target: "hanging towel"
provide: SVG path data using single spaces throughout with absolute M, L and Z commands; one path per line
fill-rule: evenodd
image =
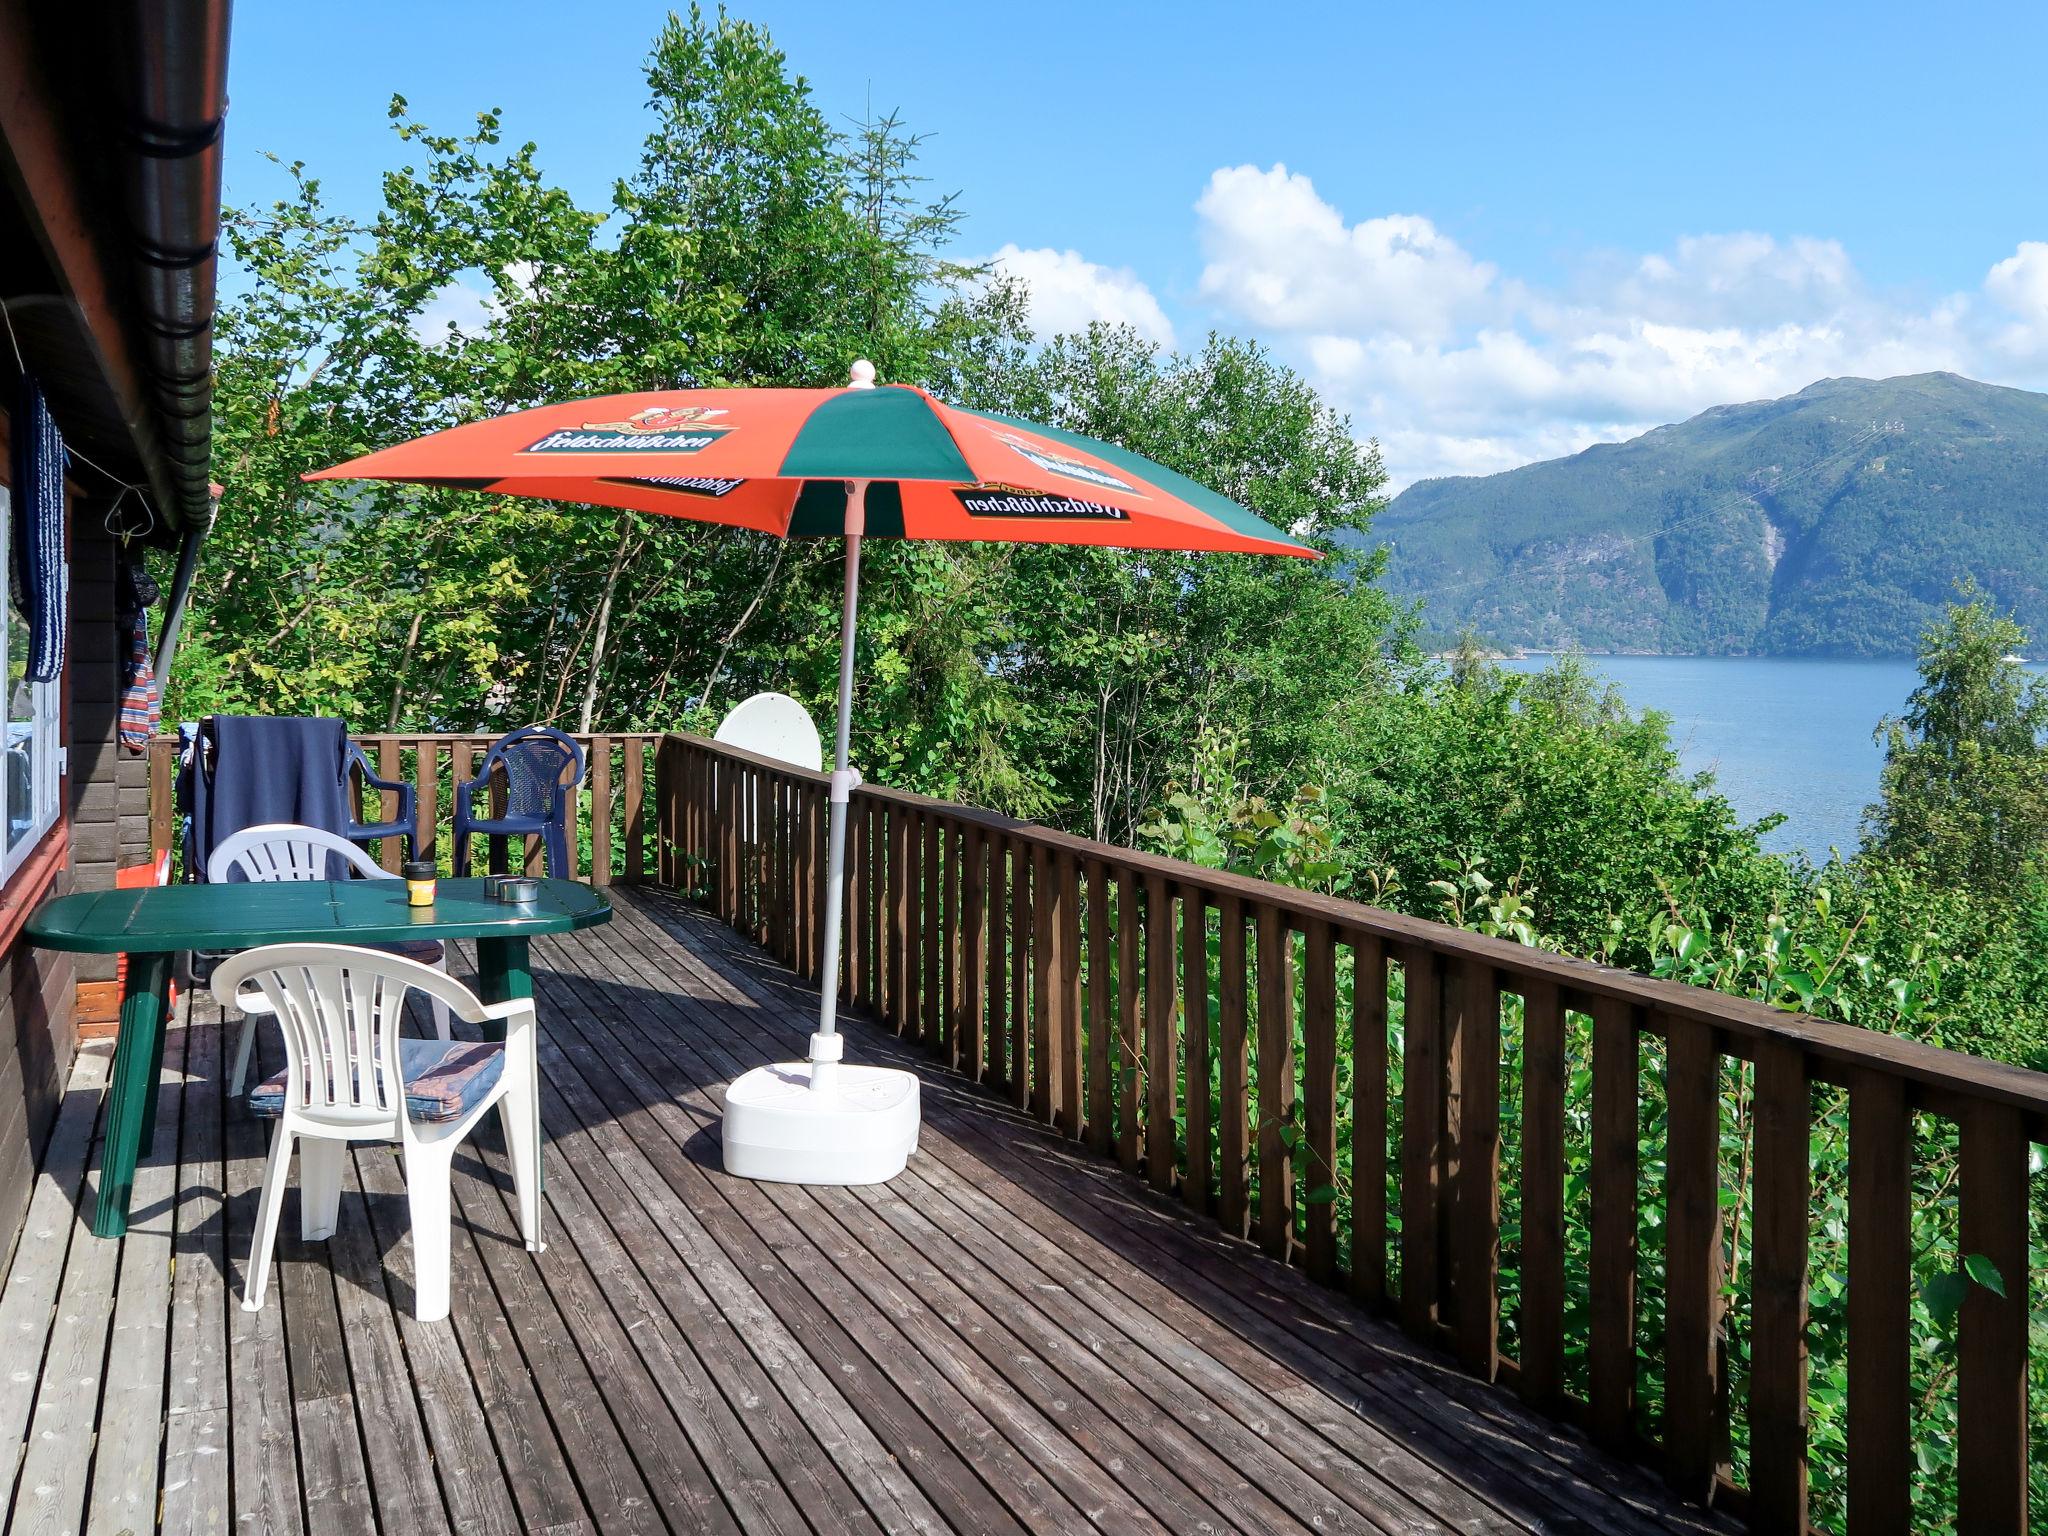
M 64 659 L 68 598 L 64 554 L 64 479 L 66 457 L 61 434 L 37 383 L 25 373 L 21 378 L 18 407 L 11 424 L 13 458 L 15 575 L 30 631 L 26 676 L 30 682 L 53 682 L 61 675 Z
M 347 740 L 345 723 L 337 718 L 213 716 L 205 728 L 212 745 L 212 760 L 206 763 L 204 740 L 194 751 L 199 762 L 190 779 L 192 835 L 208 857 L 224 838 L 252 826 L 285 821 L 308 825 L 346 836 L 348 822 L 342 783 Z M 327 879 L 344 879 L 349 874 L 345 860 L 329 854 Z
M 146 612 L 159 591 L 139 559 L 123 553 L 119 564 L 117 605 L 128 648 L 118 730 L 121 744 L 136 752 L 145 751 L 158 729 L 161 711 L 161 690 L 151 660 Z
M 127 682 L 122 695 L 118 733 L 122 745 L 136 752 L 146 751 L 158 728 L 161 711 L 160 691 L 151 660 L 145 613 L 138 612 L 134 618 Z

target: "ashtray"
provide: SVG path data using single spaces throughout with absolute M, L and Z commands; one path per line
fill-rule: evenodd
M 487 895 L 494 899 L 507 904 L 518 905 L 530 904 L 537 899 L 541 883 L 532 877 L 506 876 L 494 878 L 486 887 Z

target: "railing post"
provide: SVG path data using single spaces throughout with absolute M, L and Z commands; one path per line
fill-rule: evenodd
M 400 781 L 402 773 L 400 738 L 394 735 L 380 735 L 375 738 L 378 776 L 387 781 Z M 399 872 L 405 856 L 402 838 L 379 838 L 379 862 L 384 869 L 395 874 Z M 397 791 L 377 791 L 377 821 L 388 821 L 397 817 Z
M 965 866 L 962 872 L 963 906 L 961 969 L 961 1010 L 955 1033 L 962 1041 L 958 1064 L 974 1082 L 983 1081 L 987 1071 L 986 999 L 988 994 L 988 835 L 979 823 L 966 826 L 964 846 Z
M 1248 1231 L 1249 1091 L 1245 919 L 1240 896 L 1227 892 L 1219 898 L 1219 1018 L 1220 1090 L 1219 1161 L 1220 1213 L 1224 1226 L 1235 1236 L 1244 1237 Z
M 1873 1536 L 1908 1536 L 1911 1516 L 1910 1339 L 1912 1251 L 1910 1158 L 1912 1129 L 1903 1080 L 1889 1073 L 1868 1070 L 1857 1073 L 1850 1089 L 1847 1470 L 1848 1527 Z
M 1178 1029 L 1175 1005 L 1174 893 L 1161 876 L 1153 876 L 1145 883 L 1145 1070 L 1146 1162 L 1149 1181 L 1157 1189 L 1171 1192 L 1175 1171 L 1174 1162 Z
M 1420 946 L 1407 946 L 1402 953 L 1404 980 L 1403 1029 L 1400 1318 L 1406 1331 L 1420 1341 L 1431 1342 L 1439 1308 L 1439 1178 L 1442 1155 L 1444 1094 L 1440 987 L 1435 952 Z
M 1213 1157 L 1209 1088 L 1211 1033 L 1209 1003 L 1206 901 L 1204 891 L 1196 885 L 1182 886 L 1180 934 L 1183 1006 L 1183 1051 L 1185 1083 L 1186 1162 L 1182 1183 L 1183 1200 L 1193 1211 L 1202 1212 L 1209 1208 Z
M 1625 1449 L 1630 1440 L 1636 1373 L 1634 1330 L 1637 1233 L 1639 1031 L 1631 1004 L 1604 996 L 1593 1000 L 1593 1049 L 1591 1208 L 1592 1271 L 1589 1358 L 1592 1433 L 1597 1442 L 1612 1449 Z
M 1139 1089 L 1142 1033 L 1140 950 L 1140 916 L 1138 886 L 1135 875 L 1127 868 L 1117 871 L 1118 1064 L 1118 1155 L 1125 1172 L 1137 1173 L 1141 1154 Z
M 1055 1122 L 1063 1109 L 1059 1096 L 1063 1076 L 1059 1059 L 1053 1008 L 1057 960 L 1057 900 L 1050 851 L 1041 843 L 1033 843 L 1031 851 L 1033 895 L 1032 928 L 1032 992 L 1031 1025 L 1032 1076 L 1030 1103 L 1032 1113 L 1042 1121 Z
M 944 1009 L 940 960 L 945 939 L 944 886 L 939 817 L 929 810 L 922 815 L 922 849 L 920 886 L 923 903 L 919 927 L 919 940 L 922 945 L 923 973 L 920 995 L 921 1010 L 915 1033 L 920 1042 L 936 1047 L 942 1044 L 941 1031 Z
M 176 739 L 151 739 L 147 751 L 147 777 L 150 853 L 152 865 L 175 846 L 176 836 L 175 786 L 178 760 L 178 745 Z
M 866 911 L 862 898 L 865 863 L 867 856 L 865 832 L 866 812 L 864 802 L 850 798 L 846 811 L 845 834 L 845 859 L 841 900 L 842 920 L 841 950 L 844 973 L 842 997 L 849 1008 L 860 1006 L 864 995 L 863 976 L 867 954 Z M 828 838 L 830 807 L 829 798 L 825 809 Z
M 682 842 L 686 836 L 687 814 L 687 781 L 686 750 L 680 741 L 665 737 L 657 744 L 655 765 L 656 837 L 656 883 L 672 889 L 681 889 L 682 882 L 677 877 Z
M 1334 937 L 1328 920 L 1315 919 L 1306 926 L 1303 1025 L 1304 1071 L 1303 1075 L 1305 1142 L 1308 1158 L 1304 1193 L 1307 1265 L 1312 1276 L 1325 1285 L 1335 1280 L 1337 1247 L 1336 1202 L 1338 1178 L 1336 1140 L 1337 1015 Z
M 743 848 L 742 797 L 743 770 L 736 761 L 725 759 L 718 762 L 718 782 L 720 806 L 720 850 L 718 864 L 720 895 L 719 915 L 730 925 L 738 929 L 742 923 L 742 852 Z
M 2028 1394 L 2029 1248 L 2029 1143 L 2019 1111 L 1981 1101 L 1970 1106 L 1961 1124 L 1960 1243 L 1962 1254 L 1988 1259 L 2002 1281 L 2004 1295 L 1973 1279 L 1968 1286 L 1958 1319 L 1958 1531 L 2024 1531 L 2029 1529 Z
M 1454 1309 L 1460 1358 L 1466 1369 L 1491 1382 L 1497 1369 L 1500 1198 L 1499 1161 L 1499 1078 L 1500 1056 L 1499 992 L 1493 967 L 1469 960 L 1461 968 L 1455 1058 L 1459 1087 L 1459 1118 L 1457 1128 L 1457 1176 L 1453 1186 Z
M 431 735 L 420 738 L 416 745 L 415 785 L 418 838 L 417 858 L 438 862 L 440 844 L 438 836 L 439 808 L 439 765 L 441 737 Z
M 987 948 L 985 1045 L 986 1065 L 982 1080 L 995 1086 L 1008 1082 L 1008 1019 L 1010 947 L 1009 852 L 1011 841 L 1005 833 L 992 833 L 987 841 Z
M 627 738 L 623 756 L 625 775 L 625 797 L 623 827 L 625 843 L 624 878 L 626 883 L 639 884 L 645 877 L 644 830 L 644 771 L 645 741 L 637 738 Z
M 594 736 L 588 753 L 591 839 L 591 883 L 600 888 L 609 886 L 613 877 L 611 865 L 611 761 L 612 739 L 607 735 Z
M 1750 1418 L 1751 1446 L 1751 1530 L 1805 1533 L 1808 1523 L 1807 1269 L 1809 1249 L 1811 1096 L 1805 1061 L 1797 1045 L 1782 1040 L 1761 1043 L 1756 1055 L 1754 1224 L 1753 1229 Z M 1963 1529 L 1999 1529 L 2004 1527 L 1970 1522 L 1966 1492 Z M 2023 1341 L 2015 1353 L 2023 1377 Z
M 1115 1101 L 1111 1044 L 1115 1029 L 1116 1009 L 1112 980 L 1114 962 L 1109 917 L 1109 878 L 1103 861 L 1090 859 L 1087 868 L 1088 977 L 1086 1035 L 1087 1075 L 1086 1139 L 1093 1150 L 1106 1156 L 1112 1150 Z
M 459 786 L 471 782 L 474 775 L 473 742 L 467 737 L 457 737 L 452 745 L 451 786 Z M 465 868 L 450 864 L 455 877 L 469 877 L 473 875 L 475 860 L 475 846 L 473 841 L 469 848 Z M 451 818 L 455 801 L 451 798 Z
M 1033 1019 L 1031 994 L 1032 942 L 1035 931 L 1033 904 L 1031 844 L 1013 837 L 1009 841 L 1011 853 L 1010 886 L 1010 1004 L 1009 1081 L 1011 1101 L 1021 1108 L 1029 1106 L 1033 1075 L 1040 1067 L 1029 1056 L 1029 1040 Z
M 947 1060 L 958 1071 L 964 1058 L 964 1032 L 961 1014 L 964 993 L 962 951 L 965 930 L 962 881 L 967 825 L 964 820 L 953 821 L 945 828 L 944 889 L 945 910 L 943 927 L 941 1041 Z
M 1665 1152 L 1666 1256 L 1666 1380 L 1663 1434 L 1666 1479 L 1676 1491 L 1698 1503 L 1709 1499 L 1722 1458 L 1722 1427 L 1719 1422 L 1723 1235 L 1720 1208 L 1720 1053 L 1711 1029 L 1662 1015 L 1656 1022 L 1666 1042 L 1667 1134 Z
M 1350 1282 L 1353 1298 L 1373 1307 L 1383 1306 L 1387 1296 L 1387 1147 L 1389 1088 L 1388 1035 L 1388 973 L 1385 947 L 1378 935 L 1350 934 L 1354 960 L 1352 1023 L 1352 1146 L 1351 1189 L 1353 1215 L 1350 1260 Z
M 903 1011 L 896 1021 L 896 1033 L 915 1039 L 921 1038 L 923 1017 L 924 957 L 928 926 L 925 909 L 923 814 L 917 811 L 904 812 L 902 842 L 904 870 L 905 917 L 902 934 L 905 955 Z
M 1259 1192 L 1258 1233 L 1261 1246 L 1278 1258 L 1290 1258 L 1294 1223 L 1294 1172 L 1285 1132 L 1292 1127 L 1294 1095 L 1293 1010 L 1294 974 L 1292 932 L 1276 905 L 1261 903 L 1256 914 L 1258 1051 L 1257 1094 Z
M 1563 1396 L 1564 1324 L 1564 1114 L 1568 1077 L 1565 1069 L 1563 1005 L 1555 984 L 1529 983 L 1523 985 L 1522 1218 L 1519 1389 L 1526 1402 L 1546 1411 L 1556 1410 Z

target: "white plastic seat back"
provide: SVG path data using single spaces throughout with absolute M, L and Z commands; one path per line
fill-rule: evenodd
M 368 878 L 399 878 L 376 863 L 362 848 L 333 832 L 301 824 L 277 823 L 252 826 L 229 836 L 216 847 L 207 862 L 206 877 L 209 882 L 226 882 L 230 871 L 239 868 L 244 878 L 250 882 L 315 881 L 327 879 L 329 853 L 342 857 L 352 869 Z
M 400 1141 L 410 1136 L 398 1041 L 407 993 L 423 991 L 474 1023 L 483 1019 L 483 1005 L 466 989 L 433 968 L 399 956 L 340 945 L 292 944 L 266 946 L 231 957 L 216 969 L 211 986 L 220 1003 L 275 1017 L 282 1031 L 287 1069 L 283 1113 L 287 1119 L 358 1135 L 381 1132 Z
M 237 869 L 252 883 L 325 881 L 330 853 L 342 857 L 353 870 L 371 879 L 396 879 L 400 877 L 382 868 L 361 847 L 330 831 L 302 824 L 277 823 L 252 826 L 229 836 L 217 846 L 205 867 L 208 882 L 225 882 L 231 870 Z M 245 1082 L 253 1040 L 254 1014 L 245 1020 L 230 1077 L 230 1093 L 239 1094 Z M 450 1039 L 447 1002 L 437 995 L 432 998 L 432 1013 L 439 1038 Z M 447 971 L 445 949 L 438 968 Z

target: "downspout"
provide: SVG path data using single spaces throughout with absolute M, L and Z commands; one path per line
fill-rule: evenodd
M 201 546 L 218 509 L 218 487 L 214 489 L 205 520 L 188 525 L 184 532 L 171 588 L 166 603 L 154 659 L 154 672 L 160 686 L 167 690 L 178 641 Z

